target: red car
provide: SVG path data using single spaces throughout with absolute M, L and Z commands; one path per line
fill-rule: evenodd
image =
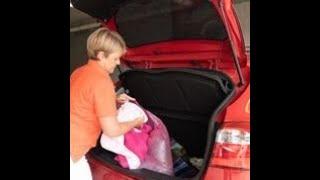
M 189 156 L 202 158 L 203 162 L 198 172 L 189 179 L 226 180 L 250 180 L 250 69 L 249 56 L 246 51 L 240 25 L 234 9 L 232 0 L 76 0 L 72 0 L 73 7 L 102 21 L 102 25 L 120 33 L 127 43 L 128 51 L 122 60 L 121 70 L 124 71 L 118 76 L 122 86 L 129 95 L 135 97 L 142 106 L 156 115 L 164 122 L 170 135 L 185 148 Z M 144 169 L 132 170 L 121 168 L 114 159 L 114 154 L 103 149 L 98 145 L 86 154 L 95 180 L 144 179 L 183 179 L 177 176 L 170 176 Z

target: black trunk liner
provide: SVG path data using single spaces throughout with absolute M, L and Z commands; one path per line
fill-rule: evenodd
M 164 122 L 168 129 L 170 136 L 174 138 L 185 147 L 190 156 L 203 157 L 205 149 L 207 137 L 208 124 L 213 112 L 227 96 L 232 91 L 233 87 L 231 80 L 225 75 L 219 72 L 213 71 L 189 69 L 153 69 L 151 70 L 130 70 L 125 72 L 120 75 L 124 88 L 129 90 L 129 95 L 134 96 L 142 106 L 156 115 Z

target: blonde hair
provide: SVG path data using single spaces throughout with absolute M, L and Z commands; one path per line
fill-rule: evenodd
M 87 40 L 87 53 L 89 58 L 97 60 L 97 55 L 99 51 L 103 51 L 104 52 L 106 57 L 110 54 L 118 51 L 122 51 L 123 55 L 126 51 L 126 45 L 123 39 L 117 32 L 109 30 L 108 28 L 104 27 L 98 29 L 91 34 L 90 35 Z

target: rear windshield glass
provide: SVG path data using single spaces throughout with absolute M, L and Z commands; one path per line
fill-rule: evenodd
M 223 40 L 227 38 L 226 30 L 220 18 L 213 5 L 207 0 L 132 0 L 122 4 L 121 4 L 116 15 L 116 22 L 119 33 L 122 35 L 129 47 L 133 47 L 146 44 L 171 40 L 194 39 Z

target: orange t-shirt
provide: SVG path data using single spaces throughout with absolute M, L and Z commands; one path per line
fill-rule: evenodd
M 111 116 L 116 116 L 116 95 L 113 83 L 109 75 L 101 68 L 97 62 L 93 60 L 89 60 L 89 63 L 75 70 L 70 77 L 70 152 L 73 159 L 77 160 L 87 153 L 89 149 L 95 146 L 101 131 L 100 123 L 98 117 Z

